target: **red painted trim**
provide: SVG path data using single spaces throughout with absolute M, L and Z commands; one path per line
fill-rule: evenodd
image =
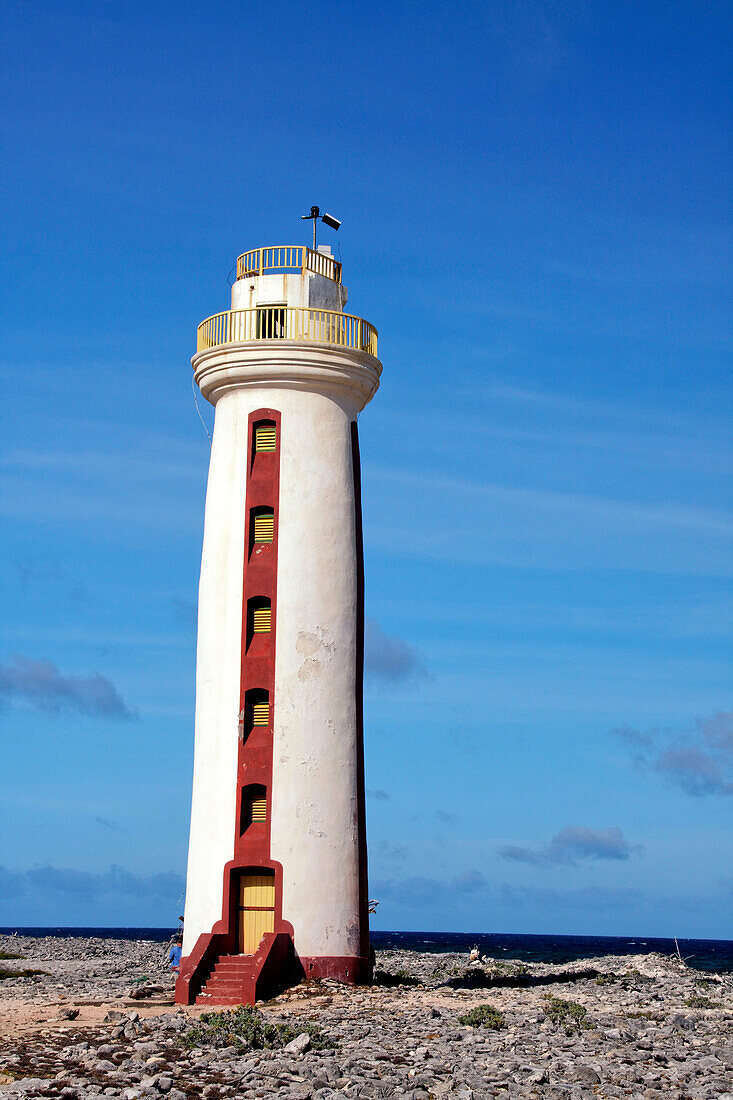
M 200 935 L 190 955 L 181 959 L 180 968 L 175 987 L 175 1004 L 193 1004 L 217 958 L 231 950 L 224 921 L 218 921 L 211 932 Z
M 237 858 L 225 864 L 223 875 L 223 890 L 222 919 L 214 924 L 211 933 L 200 935 L 190 956 L 182 959 L 175 991 L 175 1003 L 193 1004 L 204 985 L 219 956 L 234 954 L 236 949 L 236 929 L 238 897 L 235 883 L 239 873 L 246 870 L 271 869 L 275 875 L 275 934 L 285 934 L 293 940 L 293 926 L 282 918 L 282 883 L 283 869 L 281 863 L 271 860 L 253 861 L 243 866 Z
M 300 957 L 299 961 L 306 979 L 328 978 L 349 984 L 362 984 L 371 981 L 372 965 L 370 958 L 357 956 L 351 957 L 322 956 Z
M 200 992 L 217 958 L 236 951 L 238 898 L 235 880 L 246 869 L 266 868 L 275 871 L 274 936 L 293 936 L 293 926 L 282 919 L 282 865 L 270 859 L 275 658 L 277 611 L 277 566 L 281 428 L 280 411 L 265 408 L 252 412 L 248 417 L 247 466 L 244 537 L 239 734 L 235 820 L 234 859 L 226 864 L 223 875 L 222 919 L 215 924 L 211 932 L 200 936 L 191 954 L 181 961 L 181 968 L 176 985 L 176 1002 L 193 1003 Z M 271 627 L 269 635 L 258 636 L 258 645 L 247 647 L 247 620 L 248 600 L 254 596 L 268 596 L 271 602 Z M 266 823 L 252 823 L 243 831 L 243 789 L 253 784 L 263 785 L 267 793 Z M 244 729 L 246 693 L 255 688 L 268 691 L 269 719 L 267 727 L 254 727 L 249 733 Z M 250 546 L 250 522 L 253 509 L 263 506 L 273 508 L 274 534 L 272 543 Z M 276 451 L 254 453 L 254 426 L 263 420 L 274 422 L 276 429 Z M 269 956 L 269 947 L 262 962 Z
M 237 783 L 237 816 L 234 845 L 234 857 L 239 866 L 269 866 L 271 821 L 273 733 L 277 612 L 277 570 L 278 554 L 281 415 L 274 409 L 260 409 L 250 413 L 248 425 L 248 473 L 247 477 L 241 649 L 240 720 L 244 715 L 246 693 L 253 688 L 268 691 L 269 719 L 267 727 L 255 727 L 239 741 Z M 267 793 L 266 822 L 253 824 L 242 832 L 242 789 L 254 783 L 264 785 Z M 271 602 L 270 634 L 258 636 L 258 644 L 247 646 L 248 616 L 248 600 L 256 596 L 267 596 Z M 250 522 L 253 510 L 261 506 L 272 507 L 274 515 L 273 543 L 250 547 Z M 256 424 L 264 420 L 274 422 L 276 429 L 276 451 L 254 454 L 254 432 Z M 282 892 L 281 879 L 276 884 L 276 907 Z M 275 931 L 285 931 L 276 924 Z
M 224 874 L 224 894 L 223 911 L 226 915 L 223 923 L 231 940 L 233 951 L 236 940 L 236 925 L 238 902 L 238 895 L 235 883 L 239 873 L 244 871 L 273 870 L 275 878 L 275 915 L 274 920 L 276 933 L 283 932 L 293 934 L 292 925 L 282 919 L 282 885 L 283 869 L 281 864 L 268 858 L 261 859 L 255 858 L 243 864 L 240 859 L 236 858 L 225 865 Z

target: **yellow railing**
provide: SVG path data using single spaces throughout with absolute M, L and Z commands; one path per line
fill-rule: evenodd
M 223 312 L 208 318 L 197 327 L 197 352 L 228 343 L 280 339 L 328 343 L 367 352 L 377 357 L 377 330 L 369 323 L 352 315 L 323 310 L 274 306 Z
M 337 283 L 341 282 L 342 264 L 330 256 L 313 250 L 305 246 L 272 246 L 264 248 L 254 249 L 239 256 L 237 260 L 237 279 L 276 272 L 303 273 L 307 271 L 321 275 Z

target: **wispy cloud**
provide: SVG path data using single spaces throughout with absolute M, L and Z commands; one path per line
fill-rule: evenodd
M 626 724 L 611 731 L 611 735 L 627 748 L 636 769 L 657 773 L 693 798 L 714 795 L 724 796 L 733 794 L 733 711 L 719 711 L 707 717 L 696 719 L 693 724 L 683 730 L 665 729 L 639 730 Z
M 122 720 L 129 720 L 135 716 L 109 679 L 97 672 L 85 676 L 75 675 L 63 675 L 52 661 L 37 661 L 17 654 L 8 665 L 0 665 L 0 697 L 25 699 L 39 709 L 56 712 L 66 710 L 93 716 Z
M 481 872 L 474 870 L 470 870 L 458 875 L 452 880 L 452 884 L 455 890 L 460 894 L 474 894 L 484 890 L 487 886 L 487 881 L 485 877 Z
M 585 911 L 592 911 L 604 914 L 612 910 L 629 907 L 634 907 L 644 900 L 643 894 L 634 888 L 626 887 L 613 888 L 592 886 L 569 890 L 529 886 L 521 887 L 503 884 L 499 891 L 500 900 L 507 905 L 525 910 L 529 907 L 539 907 L 549 910 L 567 910 L 574 914 Z
M 470 870 L 459 874 L 448 880 L 422 876 L 414 876 L 397 879 L 377 880 L 373 885 L 373 893 L 381 899 L 391 899 L 412 908 L 432 907 L 438 899 L 450 897 L 467 899 L 472 898 L 486 891 L 488 884 L 484 875 L 476 870 Z
M 41 894 L 49 906 L 58 901 L 73 900 L 90 903 L 123 898 L 149 901 L 174 902 L 180 897 L 184 887 L 184 881 L 181 876 L 173 872 L 164 872 L 146 876 L 137 875 L 114 864 L 107 872 L 97 873 L 73 869 L 48 866 L 32 868 L 24 871 L 14 872 L 0 866 L 0 894 L 5 899 L 32 898 Z
M 588 5 L 576 4 L 552 6 L 533 0 L 522 0 L 522 3 L 494 4 L 479 8 L 481 18 L 490 24 L 493 33 L 501 44 L 503 61 L 511 70 L 513 78 L 533 88 L 541 87 L 577 48 L 578 26 L 584 27 L 588 19 Z
M 120 524 L 148 527 L 154 524 L 156 531 L 192 529 L 197 522 L 196 510 L 192 503 L 206 473 L 197 444 L 162 433 L 117 433 L 108 425 L 97 446 L 70 450 L 67 443 L 42 451 L 19 448 L 8 452 L 0 462 L 0 514 L 25 520 L 66 524 L 93 521 L 97 527 L 116 526 Z M 85 434 L 100 428 L 98 424 L 83 428 Z M 51 424 L 50 432 L 58 431 L 58 425 Z M 67 430 L 76 437 L 68 423 Z
M 373 889 L 380 899 L 387 898 L 398 900 L 410 907 L 421 908 L 432 903 L 436 897 L 444 890 L 444 885 L 437 880 L 422 876 L 414 876 L 407 878 L 375 883 Z
M 437 560 L 506 564 L 519 568 L 565 569 L 594 567 L 662 573 L 728 576 L 731 570 L 730 546 L 733 539 L 733 521 L 724 509 L 685 503 L 626 500 L 620 487 L 618 497 L 467 480 L 437 471 L 394 469 L 365 464 L 365 477 L 373 485 L 373 496 L 380 501 L 380 509 L 367 517 L 367 537 L 378 550 Z M 460 537 L 447 517 L 460 515 Z
M 599 830 L 581 826 L 567 826 L 554 836 L 545 847 L 537 848 L 514 846 L 506 846 L 499 849 L 498 854 L 504 859 L 537 865 L 575 865 L 582 860 L 627 860 L 633 851 L 640 851 L 640 846 L 631 844 L 624 836 L 620 828 L 615 827 Z
M 593 422 L 594 430 L 620 426 L 624 434 L 618 438 L 628 445 L 635 437 L 639 447 L 650 440 L 657 448 L 660 432 L 671 445 L 674 435 L 686 438 L 704 433 L 711 434 L 722 445 L 725 440 L 722 419 L 702 420 L 689 409 L 676 409 L 672 411 L 667 407 L 650 406 L 646 407 L 637 400 L 624 403 L 580 397 L 577 393 L 546 389 L 532 389 L 509 384 L 494 378 L 486 382 L 481 394 L 491 399 L 492 403 L 499 401 L 519 410 L 539 411 L 540 419 L 532 419 L 529 423 L 547 425 L 560 419 L 563 431 Z M 474 400 L 476 395 L 473 389 L 471 393 Z
M 563 516 L 573 514 L 583 519 L 618 523 L 655 530 L 689 529 L 703 534 L 733 536 L 733 521 L 726 511 L 697 505 L 631 501 L 586 494 L 473 482 L 460 478 L 389 470 L 382 468 L 379 472 L 384 479 L 412 486 L 416 490 L 447 490 L 501 504 L 522 504 Z
M 408 850 L 406 846 L 398 844 L 392 844 L 384 840 L 380 840 L 370 846 L 370 856 L 376 857 L 378 862 L 383 866 L 388 863 L 398 864 L 403 862 L 408 854 Z
M 170 598 L 170 605 L 174 610 L 180 622 L 187 626 L 196 625 L 197 619 L 197 604 L 193 601 L 182 597 L 174 596 Z
M 365 625 L 365 674 L 395 683 L 404 681 L 421 674 L 423 671 L 416 653 L 408 643 L 398 637 L 387 635 L 375 620 L 367 619 Z
M 434 812 L 435 817 L 440 821 L 446 823 L 453 823 L 456 819 L 456 815 L 445 811 L 441 809 L 436 809 Z

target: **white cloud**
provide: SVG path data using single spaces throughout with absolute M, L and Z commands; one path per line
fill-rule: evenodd
M 580 826 L 567 826 L 554 836 L 545 847 L 533 848 L 510 845 L 500 848 L 498 854 L 504 859 L 537 865 L 574 865 L 583 860 L 627 860 L 633 851 L 640 851 L 640 846 L 630 844 L 618 826 L 601 830 Z

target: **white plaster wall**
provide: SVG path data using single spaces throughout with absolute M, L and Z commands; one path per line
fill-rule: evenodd
M 310 273 L 304 278 L 299 274 L 276 274 L 253 276 L 236 280 L 232 285 L 231 306 L 233 310 L 252 308 L 261 305 L 285 303 L 292 308 L 300 307 L 305 308 L 310 307 L 341 312 L 347 296 L 346 288 L 320 275 Z
M 233 391 L 222 396 L 217 406 L 207 489 L 198 614 L 194 770 L 184 932 L 184 954 L 189 954 L 201 933 L 210 932 L 214 923 L 222 918 L 223 867 L 233 856 L 234 841 L 242 611 L 247 418 L 240 395 Z
M 318 393 L 287 391 L 281 394 L 281 459 L 271 853 L 283 866 L 283 915 L 294 927 L 296 949 L 300 955 L 359 955 L 359 865 L 357 823 L 355 668 L 356 652 L 356 565 L 354 504 L 350 425 L 355 411 Z

